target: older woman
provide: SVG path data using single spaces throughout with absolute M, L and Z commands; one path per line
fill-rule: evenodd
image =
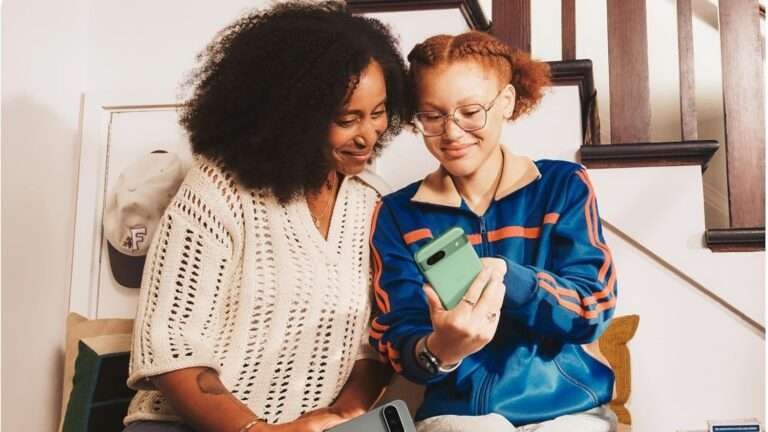
M 320 431 L 366 411 L 379 396 L 391 373 L 367 343 L 366 332 L 370 314 L 369 230 L 373 208 L 381 193 L 381 181 L 365 169 L 387 138 L 399 129 L 405 68 L 393 37 L 379 21 L 347 14 L 338 3 L 313 4 L 293 2 L 249 14 L 224 29 L 201 56 L 201 65 L 190 79 L 195 91 L 182 110 L 182 123 L 189 134 L 196 162 L 163 218 L 148 255 L 142 284 L 128 384 L 139 390 L 129 409 L 126 431 Z

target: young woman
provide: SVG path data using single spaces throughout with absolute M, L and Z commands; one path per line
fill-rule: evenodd
M 455 36 L 440 35 L 428 39 L 411 50 L 409 75 L 413 90 L 413 120 L 431 154 L 441 163 L 439 169 L 421 180 L 385 197 L 376 211 L 372 241 L 375 266 L 374 283 L 377 303 L 382 313 L 372 322 L 371 341 L 403 376 L 427 386 L 424 401 L 417 414 L 420 431 L 534 430 L 541 431 L 610 431 L 615 427 L 615 417 L 605 405 L 611 400 L 614 377 L 595 342 L 612 316 L 616 299 L 616 277 L 610 252 L 603 239 L 594 192 L 584 168 L 576 163 L 549 160 L 531 161 L 500 144 L 502 126 L 535 108 L 549 79 L 548 65 L 531 60 L 527 54 L 516 52 L 486 33 L 471 32 Z M 412 256 L 431 239 L 454 226 L 462 227 L 485 266 L 457 307 L 445 311 L 435 291 L 426 283 Z
M 397 132 L 401 118 L 405 67 L 392 34 L 377 20 L 349 15 L 337 2 L 322 3 L 292 2 L 247 15 L 223 30 L 201 56 L 202 64 L 190 80 L 195 92 L 183 108 L 181 122 L 188 132 L 196 162 L 167 211 L 151 246 L 143 277 L 130 366 L 129 385 L 138 390 L 125 420 L 129 432 L 176 431 L 253 432 L 262 431 L 321 431 L 366 411 L 379 396 L 392 373 L 366 341 L 370 309 L 369 230 L 373 208 L 381 193 L 381 181 L 365 169 L 390 134 Z

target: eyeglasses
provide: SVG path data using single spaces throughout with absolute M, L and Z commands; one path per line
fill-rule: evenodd
M 487 113 L 492 107 L 504 88 L 502 88 L 488 105 L 487 107 L 481 104 L 469 104 L 456 107 L 451 114 L 442 114 L 436 111 L 427 111 L 415 113 L 414 118 L 415 127 L 426 137 L 431 137 L 443 135 L 445 131 L 446 120 L 450 119 L 460 128 L 467 132 L 475 131 L 485 127 L 487 120 Z

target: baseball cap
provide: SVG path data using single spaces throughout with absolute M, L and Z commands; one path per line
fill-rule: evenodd
M 141 280 L 147 251 L 160 220 L 166 208 L 179 189 L 185 173 L 181 160 L 173 154 L 160 150 L 151 153 L 129 165 L 119 177 L 113 189 L 108 196 L 105 209 L 103 227 L 107 243 L 110 266 L 115 281 L 126 288 L 140 288 Z

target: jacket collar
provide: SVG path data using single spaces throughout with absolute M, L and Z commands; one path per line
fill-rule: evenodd
M 375 190 L 376 190 L 379 195 L 383 196 L 390 193 L 392 189 L 388 183 L 382 178 L 370 169 L 366 167 L 362 172 L 354 176 L 356 178 L 360 180 Z
M 516 155 L 507 151 L 503 145 L 501 147 L 503 158 L 502 170 L 500 182 L 493 200 L 497 201 L 521 189 L 542 176 L 533 161 L 528 157 Z M 461 206 L 462 198 L 448 172 L 441 165 L 437 170 L 428 175 L 422 182 L 411 201 L 459 208 Z

